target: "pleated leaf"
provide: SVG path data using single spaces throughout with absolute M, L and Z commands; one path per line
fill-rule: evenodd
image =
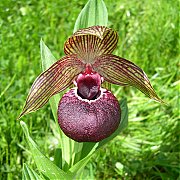
M 53 55 L 50 50 L 43 41 L 41 38 L 40 43 L 40 52 L 41 56 L 42 70 L 44 71 L 46 70 L 51 66 L 57 61 L 55 57 Z
M 108 20 L 108 14 L 107 9 L 103 1 L 104 0 L 89 0 L 85 6 L 82 10 L 77 19 L 74 27 L 74 31 L 72 32 L 75 32 L 80 29 L 85 28 L 92 26 L 99 25 L 103 26 L 107 26 Z
M 71 56 L 66 56 L 61 59 L 55 63 L 48 69 L 38 76 L 31 88 L 28 96 L 23 110 L 19 117 L 19 118 L 26 114 L 37 110 L 43 106 L 47 103 L 50 97 L 62 91 L 71 85 L 76 75 L 77 75 L 82 71 L 84 66 L 82 62 L 78 59 L 76 55 L 69 55 Z
M 99 56 L 103 54 L 111 54 L 116 47 L 118 42 L 118 37 L 117 32 L 111 29 L 104 26 L 93 26 L 88 28 L 82 29 L 73 34 L 65 43 L 64 47 L 64 51 L 66 55 L 77 54 L 80 59 L 85 63 L 94 63 L 94 59 Z
M 28 166 L 28 165 L 24 163 L 23 165 L 22 176 L 22 180 L 34 180 L 45 179 L 41 177 L 34 171 L 34 170 L 29 167 Z
M 57 166 L 42 153 L 39 149 L 36 144 L 30 136 L 29 133 L 28 129 L 26 125 L 22 120 L 20 123 L 22 127 L 23 131 L 25 135 L 31 152 L 33 156 L 35 162 L 38 168 L 39 172 L 49 179 L 60 179 L 67 180 L 72 179 L 71 177 L 71 173 L 67 173 L 62 170 Z
M 129 85 L 133 86 L 137 88 L 149 97 L 157 101 L 162 102 L 162 100 L 158 97 L 150 83 L 150 82 L 147 76 L 143 70 L 133 63 L 127 60 L 114 55 L 103 55 L 99 57 L 98 57 L 93 65 L 94 70 L 95 70 L 107 81 L 114 84 L 123 85 L 121 86 Z

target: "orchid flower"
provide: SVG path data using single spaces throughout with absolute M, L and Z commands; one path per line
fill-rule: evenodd
M 130 61 L 112 54 L 113 50 L 116 48 L 118 41 L 118 37 L 117 32 L 104 26 L 92 26 L 92 27 L 81 29 L 76 32 L 65 42 L 64 47 L 65 56 L 56 62 L 48 69 L 39 75 L 33 84 L 31 88 L 23 110 L 19 117 L 19 118 L 26 114 L 37 110 L 46 104 L 50 98 L 52 96 L 66 89 L 74 83 L 75 87 L 71 89 L 66 93 L 64 94 L 59 103 L 58 108 L 58 122 L 63 132 L 69 137 L 79 142 L 83 142 L 88 141 L 93 142 L 97 142 L 111 135 L 118 127 L 120 120 L 121 110 L 117 99 L 110 91 L 101 87 L 103 81 L 105 81 L 122 86 L 130 85 L 135 87 L 151 98 L 157 101 L 162 102 L 153 89 L 147 76 L 139 67 Z

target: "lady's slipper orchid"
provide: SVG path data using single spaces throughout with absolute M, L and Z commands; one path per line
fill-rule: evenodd
M 129 85 L 137 88 L 149 97 L 157 101 L 162 102 L 153 89 L 145 73 L 137 66 L 133 63 L 120 57 L 111 54 L 117 45 L 118 39 L 117 33 L 112 29 L 102 26 L 93 26 L 91 27 L 79 30 L 75 33 L 65 42 L 64 49 L 66 56 L 55 63 L 48 69 L 37 77 L 31 88 L 23 110 L 19 117 L 19 118 L 26 114 L 37 110 L 46 104 L 50 98 L 52 96 L 66 89 L 74 82 L 75 87 L 69 90 L 62 98 L 59 103 L 58 110 L 58 118 L 59 124 L 64 133 L 71 138 L 79 142 L 88 141 L 96 142 L 108 137 L 117 129 L 120 122 L 120 117 L 121 111 L 117 100 L 111 92 L 105 89 L 101 88 L 101 85 L 104 80 L 111 83 L 123 86 Z

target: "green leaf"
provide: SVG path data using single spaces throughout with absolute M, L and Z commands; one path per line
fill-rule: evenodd
M 70 179 L 71 177 L 71 175 L 65 172 L 59 168 L 43 154 L 39 149 L 36 144 L 30 136 L 28 130 L 27 126 L 26 125 L 23 121 L 20 121 L 20 123 L 27 139 L 28 144 L 30 148 L 30 150 L 33 156 L 35 162 L 38 168 L 38 169 L 42 174 L 50 179 Z
M 56 160 L 56 164 L 57 164 L 64 169 L 63 170 L 67 171 L 69 168 L 74 162 L 74 158 L 76 157 L 76 153 L 80 153 L 78 152 L 80 151 L 79 146 L 83 146 L 82 145 L 82 144 L 80 145 L 80 143 L 76 142 L 65 135 L 64 134 L 61 130 L 58 123 L 57 114 L 57 110 L 59 101 L 61 98 L 63 94 L 64 93 L 60 93 L 53 96 L 50 99 L 50 104 L 52 111 L 54 117 L 56 122 L 56 126 L 58 127 L 60 136 L 60 142 L 62 150 L 62 159 L 60 158 L 59 157 L 59 163 L 57 158 Z M 52 64 L 56 62 L 56 60 L 49 49 L 41 39 L 40 44 L 41 53 L 42 69 L 44 70 L 48 69 Z M 77 149 L 79 149 L 79 151 L 77 152 L 76 148 Z M 62 161 L 63 160 L 63 163 Z
M 93 142 L 85 142 L 84 141 L 83 146 L 81 153 L 81 159 L 85 158 L 97 143 Z
M 50 50 L 43 41 L 41 38 L 40 45 L 40 51 L 41 55 L 42 69 L 43 71 L 47 70 L 50 66 L 56 62 L 56 58 L 53 55 Z M 50 105 L 55 121 L 56 125 L 58 128 L 59 135 L 61 140 L 60 145 L 61 143 L 61 148 L 62 146 L 62 139 L 63 133 L 60 128 L 58 123 L 57 112 L 58 104 L 62 96 L 62 93 L 58 93 L 60 94 L 57 94 L 51 97 L 49 101 Z M 60 158 L 58 163 L 58 160 L 56 160 L 56 162 L 61 168 L 62 166 L 62 158 Z
M 23 169 L 22 174 L 23 178 L 21 179 L 26 180 L 35 180 L 44 179 L 40 177 L 34 170 L 29 167 L 28 166 L 28 165 L 24 163 L 23 165 Z
M 86 156 L 86 157 L 81 160 L 78 162 L 73 166 L 69 169 L 69 171 L 75 174 L 76 173 L 84 168 L 85 166 L 89 161 L 92 156 L 96 150 L 97 146 L 98 148 L 98 143 L 95 143 L 95 144 L 91 150 Z
M 108 20 L 108 16 L 107 9 L 103 0 L 89 0 L 85 6 L 80 13 L 77 19 L 74 27 L 74 31 L 72 32 L 75 32 L 80 29 L 85 28 L 92 26 L 98 25 L 107 26 Z
M 62 160 L 62 152 L 61 148 L 57 148 L 55 151 L 54 158 L 54 163 L 60 168 L 62 168 L 62 162 L 61 164 Z
M 43 71 L 47 70 L 50 66 L 56 62 L 56 58 L 54 57 L 49 49 L 45 44 L 41 38 L 40 45 L 40 50 L 41 54 L 42 66 Z

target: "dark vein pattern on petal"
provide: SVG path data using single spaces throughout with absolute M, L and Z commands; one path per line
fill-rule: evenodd
M 82 29 L 73 34 L 65 43 L 64 47 L 64 51 L 66 55 L 74 54 L 78 54 L 78 57 L 85 63 L 94 63 L 94 58 L 103 54 L 111 54 L 116 47 L 118 42 L 118 37 L 117 33 L 113 30 L 109 28 L 102 26 L 93 26 L 88 28 Z
M 66 56 L 61 59 L 55 63 L 48 69 L 39 75 L 35 81 L 34 82 L 31 88 L 28 96 L 23 110 L 19 117 L 19 118 L 26 114 L 37 110 L 46 104 L 50 98 L 52 96 L 64 90 L 71 85 L 75 77 L 84 69 L 84 65 L 77 57 L 77 55 L 69 55 L 71 56 Z
M 150 82 L 147 76 L 143 70 L 133 63 L 127 60 L 114 55 L 109 54 L 107 55 L 103 55 L 97 58 L 96 59 L 95 63 L 92 65 L 94 70 L 98 72 L 105 80 L 111 83 L 120 85 L 124 86 L 129 85 L 133 86 L 137 88 L 149 97 L 157 101 L 162 102 L 162 100 L 158 97 L 150 83 Z

